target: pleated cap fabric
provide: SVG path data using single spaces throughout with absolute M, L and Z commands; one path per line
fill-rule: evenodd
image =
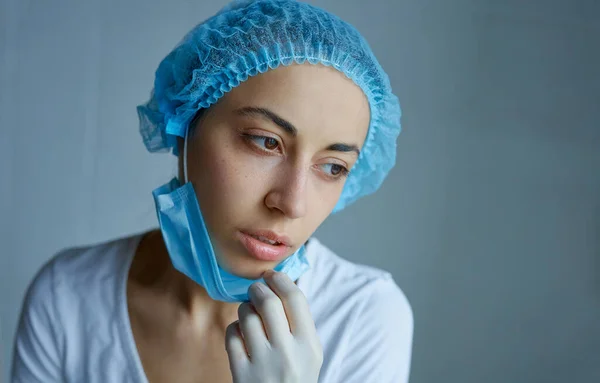
M 283 65 L 309 63 L 330 66 L 342 72 L 362 89 L 368 100 L 370 108 L 369 130 L 358 160 L 352 168 L 334 212 L 338 211 L 360 198 L 377 190 L 395 163 L 397 138 L 401 130 L 400 120 L 401 111 L 398 99 L 392 92 L 389 79 L 364 38 L 354 27 L 329 12 L 314 6 L 294 0 L 264 0 L 255 1 L 241 0 L 232 2 L 212 17 L 196 26 L 184 38 L 161 62 L 155 74 L 154 88 L 149 101 L 137 108 L 143 140 L 149 152 L 172 151 L 177 154 L 177 137 L 184 137 L 189 124 L 199 110 L 213 105 L 226 93 L 251 77 Z

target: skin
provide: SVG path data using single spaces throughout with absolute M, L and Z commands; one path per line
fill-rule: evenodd
M 293 254 L 313 233 L 332 211 L 342 191 L 345 181 L 344 169 L 351 169 L 359 155 L 350 148 L 362 149 L 370 118 L 368 101 L 360 88 L 335 69 L 319 65 L 304 64 L 278 68 L 250 78 L 225 95 L 191 124 L 192 131 L 188 144 L 188 176 L 194 187 L 207 225 L 219 264 L 231 273 L 250 279 L 257 279 L 279 262 L 266 262 L 252 258 L 236 238 L 239 230 L 267 229 L 290 238 L 291 246 L 286 256 Z M 209 297 L 204 289 L 173 268 L 160 232 L 152 231 L 144 236 L 136 253 L 129 273 L 127 297 L 132 330 L 144 369 L 151 382 L 233 381 L 225 345 L 227 327 L 245 312 L 252 312 L 242 305 L 215 301 Z M 183 160 L 180 156 L 180 179 L 183 179 Z M 276 287 L 265 277 L 272 291 L 277 292 Z M 280 297 L 282 307 L 286 306 L 285 299 Z

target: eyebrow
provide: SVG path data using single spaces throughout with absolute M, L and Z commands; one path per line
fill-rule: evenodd
M 268 119 L 283 129 L 293 137 L 297 136 L 298 131 L 294 125 L 277 114 L 266 108 L 260 107 L 253 107 L 250 106 L 237 109 L 233 113 L 246 116 L 254 116 L 258 115 Z M 328 146 L 326 150 L 342 152 L 354 152 L 358 157 L 360 154 L 360 150 L 357 145 L 341 143 L 336 143 Z

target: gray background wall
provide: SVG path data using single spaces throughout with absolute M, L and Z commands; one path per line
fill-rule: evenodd
M 387 71 L 402 102 L 404 131 L 399 141 L 398 163 L 381 191 L 328 220 L 317 233 L 321 239 L 345 258 L 389 269 L 411 301 L 415 315 L 415 335 L 411 382 L 545 382 L 600 382 L 600 74 L 600 1 L 484 0 L 344 0 L 311 1 L 352 22 L 364 33 Z M 147 99 L 158 62 L 192 26 L 217 11 L 226 1 L 69 0 L 49 1 L 0 0 L 0 312 L 1 356 L 7 377 L 14 331 L 25 288 L 40 265 L 62 247 L 101 241 L 147 229 L 156 224 L 150 191 L 174 174 L 176 164 L 169 155 L 147 155 L 137 132 L 136 105 Z

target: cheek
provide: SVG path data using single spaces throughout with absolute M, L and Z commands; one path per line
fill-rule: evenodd
M 236 137 L 218 137 L 212 142 L 207 141 L 195 147 L 197 169 L 191 176 L 205 215 L 213 216 L 211 221 L 234 222 L 239 221 L 247 211 L 251 211 L 256 208 L 266 193 L 268 170 L 260 159 L 249 155 L 234 139 Z
M 315 231 L 325 220 L 330 215 L 338 201 L 343 188 L 343 182 L 339 185 L 333 184 L 329 184 L 317 178 L 313 183 L 311 187 L 311 190 L 308 195 L 308 213 L 306 221 L 306 230 L 311 233 Z
M 344 188 L 345 182 L 344 178 L 335 182 L 325 181 L 320 177 L 315 174 L 312 175 L 314 182 L 314 188 L 313 197 L 320 210 L 325 217 L 329 215 L 337 203 Z
M 229 205 L 247 197 L 252 188 L 251 182 L 252 178 L 244 168 L 245 164 L 235 158 L 235 154 L 228 150 L 222 150 L 211 153 L 207 151 L 203 154 L 201 163 L 203 168 L 198 177 L 198 187 L 202 189 L 202 197 L 206 199 L 213 206 L 224 204 Z

